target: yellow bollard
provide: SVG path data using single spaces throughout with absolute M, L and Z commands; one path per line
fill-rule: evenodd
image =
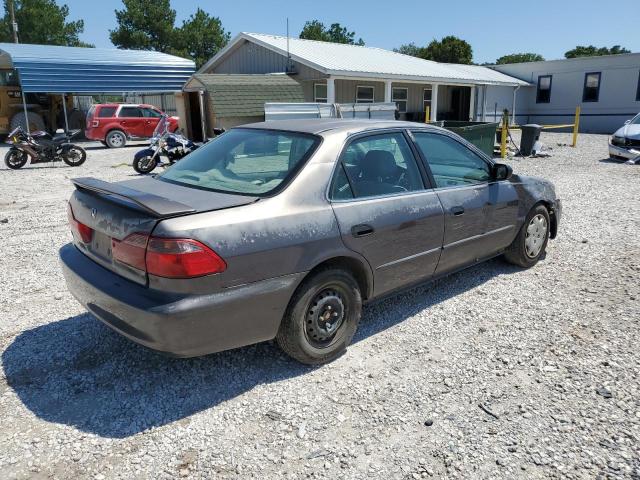
M 577 143 L 578 134 L 579 128 L 579 123 L 581 111 L 581 107 L 577 105 L 576 109 L 574 123 L 573 130 L 573 134 L 572 147 L 576 147 Z
M 429 123 L 430 121 L 430 107 L 428 104 L 425 108 L 425 123 Z
M 508 117 L 508 112 L 506 109 L 503 114 L 502 124 L 501 137 L 501 142 L 500 151 L 502 159 L 506 158 L 507 148 L 507 139 Z

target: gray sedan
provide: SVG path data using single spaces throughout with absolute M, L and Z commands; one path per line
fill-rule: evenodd
M 74 242 L 61 248 L 60 256 L 69 291 L 95 316 L 121 334 L 145 346 L 177 356 L 198 356 L 275 338 L 284 351 L 302 363 L 317 364 L 333 360 L 344 351 L 356 331 L 364 302 L 462 269 L 498 255 L 524 268 L 534 266 L 544 254 L 548 239 L 556 236 L 562 207 L 550 181 L 515 175 L 509 166 L 495 163 L 472 145 L 446 130 L 414 123 L 343 120 L 307 120 L 257 123 L 228 131 L 157 176 L 112 183 L 90 178 L 73 179 L 76 188 L 67 207 Z

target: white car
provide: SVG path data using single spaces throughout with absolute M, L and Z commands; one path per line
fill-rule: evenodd
M 609 146 L 609 153 L 611 157 L 628 160 L 640 160 L 640 113 L 630 120 L 627 120 L 624 125 L 613 134 Z

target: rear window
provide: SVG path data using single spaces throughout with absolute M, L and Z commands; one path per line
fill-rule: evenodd
M 117 107 L 101 107 L 98 111 L 98 115 L 96 115 L 100 118 L 109 117 L 113 117 L 116 111 Z
M 258 196 L 270 194 L 282 188 L 302 166 L 317 147 L 320 141 L 316 136 L 291 132 L 238 128 L 227 132 L 193 152 L 157 177 L 161 180 L 207 190 Z

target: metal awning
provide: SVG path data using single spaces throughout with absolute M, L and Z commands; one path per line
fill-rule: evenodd
M 0 43 L 0 68 L 14 68 L 18 71 L 20 82 L 23 92 L 52 93 L 87 93 L 132 92 L 149 93 L 172 92 L 180 91 L 183 85 L 195 71 L 195 65 L 193 61 L 158 52 L 147 51 L 20 44 Z

